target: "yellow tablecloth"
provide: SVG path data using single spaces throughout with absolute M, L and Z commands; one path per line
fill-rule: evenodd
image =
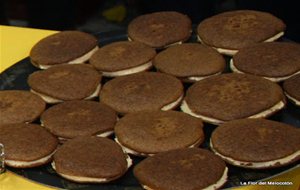
M 16 27 L 4 26 L 0 26 L 0 44 L 1 42 L 0 51 L 0 73 L 4 71 L 4 70 L 20 60 L 28 56 L 31 48 L 34 44 L 42 38 L 49 35 L 58 32 L 56 31 L 42 30 Z M 55 189 L 50 187 L 36 183 L 24 178 L 17 175 L 11 172 L 7 171 L 6 173 L 0 175 L 0 190 L 48 190 Z M 300 187 L 300 167 L 299 167 L 285 174 L 276 177 L 267 181 L 292 182 L 294 185 L 286 186 L 258 185 L 245 186 L 236 188 L 233 189 L 244 190 L 254 190 L 258 189 L 275 190 L 279 190 L 283 189 L 288 190 L 298 190 Z

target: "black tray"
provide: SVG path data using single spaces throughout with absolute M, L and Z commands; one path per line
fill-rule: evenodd
M 55 187 L 78 190 L 92 189 L 111 190 L 119 190 L 123 189 L 130 190 L 142 189 L 138 182 L 133 176 L 132 167 L 129 170 L 123 177 L 107 184 L 81 184 L 72 182 L 59 177 L 52 168 L 50 164 L 47 165 L 29 169 L 17 169 L 8 167 L 9 170 L 34 181 Z M 0 74 L 0 90 L 18 89 L 23 90 L 29 90 L 29 86 L 26 83 L 28 75 L 37 70 L 39 70 L 30 64 L 29 58 L 25 58 L 9 68 Z M 228 181 L 223 188 L 227 188 L 235 186 L 240 186 L 242 182 L 255 181 L 271 177 L 280 173 L 284 173 L 288 170 L 297 167 L 298 162 L 284 167 L 266 170 L 260 170 L 244 169 L 228 165 L 229 171 Z M 287 108 L 272 116 L 270 119 L 287 123 L 300 128 L 300 108 L 288 103 Z M 112 32 L 100 33 L 94 35 L 100 40 L 100 46 L 116 41 L 127 40 L 127 36 L 125 31 L 114 31 Z M 204 129 L 206 139 L 204 143 L 201 147 L 204 148 L 209 149 L 209 138 L 212 132 L 217 127 L 209 124 L 205 124 Z M 141 161 L 142 158 L 131 156 L 133 160 L 134 165 Z M 192 35 L 190 42 L 196 42 L 196 36 Z M 228 67 L 229 57 L 225 57 L 227 62 L 227 67 L 226 71 L 230 72 Z M 190 85 L 185 84 L 185 88 L 188 88 Z M 104 82 L 108 80 L 104 78 Z

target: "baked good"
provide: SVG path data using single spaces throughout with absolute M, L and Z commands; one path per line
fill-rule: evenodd
M 300 160 L 300 130 L 284 123 L 263 119 L 243 119 L 241 120 L 237 120 L 226 123 L 219 126 L 213 131 L 211 138 L 211 147 L 214 152 L 228 163 L 236 166 L 255 169 L 263 169 L 283 166 Z
M 284 92 L 287 98 L 296 105 L 299 106 L 300 106 L 300 74 L 298 74 L 294 76 L 285 81 L 284 80 L 283 86 Z
M 78 31 L 63 31 L 46 37 L 42 39 L 33 46 L 30 52 L 30 59 L 32 64 L 37 67 L 41 69 L 47 69 L 53 66 L 64 64 L 77 64 L 86 62 L 91 56 L 98 48 L 98 41 L 93 35 L 86 33 Z
M 36 95 L 27 91 L 19 90 L 2 90 L 4 91 L 0 91 L 0 114 L 1 118 L 0 121 L 0 125 L 6 124 L 21 123 L 29 123 L 35 121 L 42 113 L 45 109 L 46 108 L 46 104 L 43 100 L 43 99 Z
M 157 12 L 143 15 L 139 16 L 131 21 L 128 26 L 128 39 L 131 41 L 137 41 L 145 44 L 151 47 L 160 49 L 161 48 L 165 48 L 171 45 L 180 44 L 185 41 L 190 37 L 192 30 L 191 21 L 189 17 L 183 14 L 177 12 L 169 11 L 163 12 Z

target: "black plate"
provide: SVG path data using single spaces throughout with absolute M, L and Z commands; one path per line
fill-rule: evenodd
M 81 190 L 89 189 L 113 190 L 119 190 L 124 189 L 129 190 L 142 189 L 138 182 L 133 176 L 132 167 L 129 170 L 123 177 L 108 184 L 79 184 L 64 179 L 58 176 L 52 168 L 50 164 L 47 165 L 29 169 L 20 169 L 8 168 L 8 170 L 12 171 L 29 179 L 48 185 L 63 188 Z M 29 58 L 25 58 L 0 74 L 0 90 L 16 89 L 25 90 L 29 90 L 29 87 L 26 82 L 28 75 L 37 70 L 39 70 L 30 64 Z M 241 182 L 255 181 L 270 177 L 288 170 L 297 166 L 297 162 L 288 166 L 274 169 L 264 170 L 260 170 L 244 169 L 228 165 L 229 171 L 229 177 L 228 181 L 223 188 L 239 186 Z M 288 103 L 287 108 L 271 117 L 270 119 L 287 123 L 300 128 L 300 108 Z M 113 32 L 101 33 L 94 35 L 100 40 L 100 46 L 113 42 L 123 40 L 127 40 L 127 36 L 125 31 L 115 31 Z M 212 132 L 216 127 L 205 123 L 204 130 L 206 138 L 205 142 L 201 147 L 208 149 L 209 145 L 209 138 Z M 142 160 L 142 158 L 132 156 L 134 165 Z M 189 41 L 196 42 L 196 37 L 194 34 Z M 230 58 L 226 57 L 227 64 Z M 227 72 L 229 72 L 229 68 L 227 66 Z M 188 88 L 189 84 L 184 87 Z

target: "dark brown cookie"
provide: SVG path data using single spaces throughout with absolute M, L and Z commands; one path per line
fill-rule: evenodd
M 193 117 L 181 112 L 171 111 L 143 111 L 145 112 L 129 113 L 119 120 L 115 128 L 116 141 L 124 148 L 125 152 L 136 155 L 145 156 L 152 155 L 157 153 L 180 148 L 198 147 L 203 142 L 204 138 L 203 130 L 202 129 L 203 125 L 201 120 Z
M 193 43 L 187 43 L 185 44 L 173 46 L 161 52 L 157 55 L 153 61 L 155 68 L 159 71 L 190 81 L 197 81 L 209 76 L 219 74 L 224 70 L 225 66 L 225 60 L 222 55 L 220 55 L 217 51 L 213 49 L 199 44 Z
M 0 143 L 4 144 L 5 150 L 5 164 L 12 167 L 21 168 L 26 168 L 38 166 L 42 165 L 49 162 L 52 158 L 52 155 L 56 149 L 58 144 L 58 140 L 52 134 L 42 127 L 38 125 L 34 124 L 8 124 L 6 125 L 0 125 Z
M 221 125 L 213 131 L 211 138 L 211 146 L 214 151 L 226 161 L 231 164 L 241 167 L 252 168 L 267 168 L 278 167 L 295 162 L 300 159 L 300 130 L 296 128 L 286 124 L 274 121 L 263 119 L 243 119 L 229 122 Z
M 112 134 L 115 124 L 117 120 L 117 116 L 116 112 L 109 107 L 101 103 L 92 101 L 82 101 L 70 101 L 59 104 L 52 107 L 48 109 L 42 114 L 41 118 L 41 122 L 43 126 L 49 130 L 55 135 L 62 138 L 66 139 L 70 139 L 79 136 L 90 135 L 104 135 L 104 136 Z
M 120 41 L 122 42 L 115 42 L 105 46 L 100 49 L 91 57 L 90 62 L 96 69 L 102 72 L 104 76 L 112 77 L 126 75 L 144 71 L 152 67 L 152 60 L 156 54 L 154 49 L 143 44 L 138 42 Z
M 293 75 L 300 72 L 300 45 L 295 43 L 281 42 L 272 42 L 268 43 L 263 43 L 255 45 L 245 48 L 241 49 L 238 53 L 233 56 L 231 64 L 231 69 L 235 72 L 247 73 L 264 77 L 272 81 L 277 82 L 285 80 Z
M 126 172 L 128 168 L 131 164 L 131 159 L 124 153 L 119 145 L 113 141 L 109 139 L 100 137 L 86 137 L 79 137 L 68 141 L 61 146 L 54 155 L 54 160 L 52 164 L 58 174 L 67 179 L 78 182 L 102 183 L 106 183 L 110 181 L 118 178 L 122 176 Z
M 134 170 L 134 174 L 142 186 L 146 189 L 180 190 L 189 190 L 209 188 L 212 189 L 218 189 L 227 181 L 227 169 L 224 161 L 213 153 L 207 150 L 196 148 L 185 149 L 179 149 L 166 152 L 160 153 L 152 157 L 147 158 L 135 166 Z
M 88 99 L 94 97 L 98 95 L 100 89 L 100 85 L 101 75 L 94 69 L 88 65 L 61 65 L 45 70 L 41 71 L 37 71 L 31 74 L 28 79 L 28 83 L 32 91 L 39 95 L 48 103 L 55 103 L 63 101 L 74 100 Z
M 187 40 L 190 36 L 192 31 L 191 25 L 191 21 L 187 16 L 177 12 L 157 12 L 149 14 L 143 15 L 136 18 L 129 23 L 128 28 L 128 38 L 133 41 L 138 41 L 155 48 L 164 48 L 169 45 L 176 43 L 181 43 Z
M 205 121 L 210 123 L 217 124 L 228 121 L 238 119 L 251 117 L 254 118 L 263 118 L 268 116 L 283 108 L 285 104 L 285 99 L 282 90 L 279 85 L 261 77 L 245 74 L 229 73 L 211 77 L 198 82 L 191 86 L 187 91 L 186 96 L 181 107 L 183 111 L 197 117 L 201 118 Z
M 294 76 L 285 81 L 284 80 L 283 86 L 283 90 L 284 88 L 285 93 L 290 100 L 297 105 L 300 106 L 300 74 L 298 74 Z
M 54 65 L 67 63 L 72 61 L 75 63 L 82 63 L 89 59 L 90 55 L 87 56 L 83 59 L 75 61 L 75 59 L 79 58 L 85 55 L 93 50 L 97 48 L 98 43 L 97 39 L 93 36 L 89 34 L 83 32 L 77 31 L 64 31 L 49 36 L 41 40 L 31 49 L 30 56 L 31 62 L 36 66 L 43 68 L 43 67 L 47 68 Z
M 197 29 L 198 35 L 203 43 L 216 48 L 222 48 L 232 50 L 238 50 L 242 48 L 247 47 L 254 44 L 265 41 L 284 31 L 286 26 L 283 21 L 274 16 L 269 13 L 250 10 L 239 10 L 235 11 L 232 11 L 219 14 L 206 19 L 200 23 Z
M 175 108 L 180 102 L 183 95 L 183 85 L 179 80 L 172 76 L 160 73 L 148 72 L 141 72 L 143 73 L 134 74 L 126 76 L 119 77 L 109 81 L 104 85 L 100 93 L 100 101 L 108 105 L 118 112 L 122 114 L 133 112 L 148 110 L 169 110 Z
M 27 91 L 15 90 L 3 90 L 5 91 L 0 91 L 0 125 L 6 124 L 21 123 L 28 123 L 33 121 L 37 119 L 45 109 L 46 105 L 45 101 L 38 96 L 34 94 Z

